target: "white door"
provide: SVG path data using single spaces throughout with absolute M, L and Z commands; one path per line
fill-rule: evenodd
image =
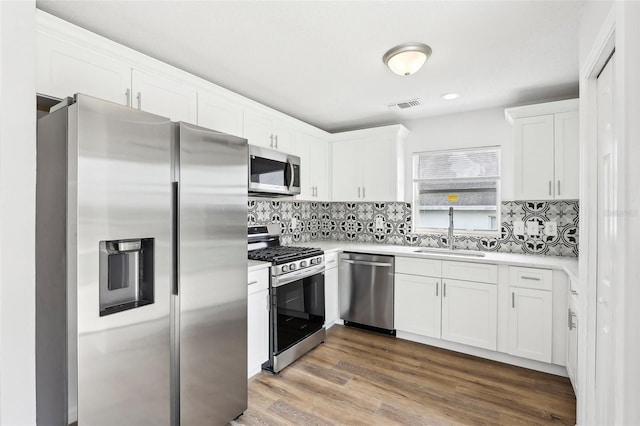
M 598 243 L 597 254 L 597 289 L 596 318 L 597 331 L 596 338 L 596 375 L 595 398 L 597 402 L 595 424 L 612 424 L 613 416 L 614 377 L 613 377 L 615 361 L 613 351 L 614 340 L 613 336 L 614 330 L 612 305 L 614 269 L 616 256 L 617 220 L 616 212 L 618 211 L 616 174 L 617 168 L 617 155 L 614 137 L 614 57 L 612 57 L 597 79 L 598 95 L 597 101 L 598 109 L 598 176 L 597 239 Z
M 225 133 L 241 137 L 243 136 L 243 109 L 241 105 L 226 97 L 217 94 L 200 91 L 198 94 L 198 125 L 204 127 Z
M 134 69 L 132 72 L 132 90 L 133 94 L 132 103 L 132 107 L 155 114 L 167 117 L 174 121 L 182 121 L 194 124 L 197 124 L 197 92 L 195 89 L 182 84 L 178 81 L 163 76 L 140 71 Z
M 362 183 L 361 166 L 362 159 L 361 144 L 359 140 L 350 141 L 336 142 L 331 144 L 332 156 L 332 201 L 363 201 L 362 196 Z
M 514 120 L 515 158 L 514 174 L 515 186 L 515 199 L 520 200 L 550 200 L 554 198 L 553 192 L 554 170 L 554 116 L 550 114 Z
M 442 308 L 442 339 L 492 350 L 497 350 L 497 285 L 449 279 L 443 279 Z
M 552 296 L 551 291 L 538 290 L 515 287 L 510 287 L 511 305 L 509 313 L 508 353 L 514 355 L 549 363 L 552 359 Z
M 394 285 L 394 325 L 397 330 L 440 339 L 441 333 L 441 295 L 442 287 L 440 278 L 402 274 L 396 274 Z

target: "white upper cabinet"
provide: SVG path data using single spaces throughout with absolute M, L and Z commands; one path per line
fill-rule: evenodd
M 508 121 L 513 124 L 515 161 L 514 162 L 515 200 L 540 200 L 577 199 L 579 195 L 579 138 L 578 99 L 505 109 L 505 115 Z
M 278 150 L 290 154 L 294 153 L 295 147 L 295 131 L 292 125 L 289 124 L 266 108 L 253 108 L 252 107 L 244 109 L 244 136 L 250 144 Z
M 325 201 L 329 200 L 328 174 L 328 144 L 325 140 L 300 130 L 296 135 L 296 148 L 295 153 L 301 157 L 301 193 L 296 199 L 316 201 Z
M 71 96 L 78 92 L 117 103 L 127 105 L 131 79 L 131 67 L 125 63 L 100 53 L 96 50 L 79 43 L 75 43 L 60 39 L 50 34 L 40 24 L 37 36 L 37 92 L 44 95 L 60 98 Z
M 332 170 L 331 175 L 332 201 L 402 201 L 404 197 L 404 169 L 403 146 L 409 130 L 400 125 L 394 125 L 370 129 L 347 132 L 335 134 L 331 146 L 331 162 Z
M 198 125 L 218 131 L 236 136 L 243 137 L 243 108 L 241 103 L 227 96 L 210 91 L 200 91 L 198 94 L 198 106 L 197 110 L 198 118 Z
M 194 88 L 175 80 L 159 75 L 141 71 L 134 69 L 132 72 L 132 107 L 155 114 L 167 117 L 174 121 L 183 121 L 195 124 L 197 123 L 197 92 Z

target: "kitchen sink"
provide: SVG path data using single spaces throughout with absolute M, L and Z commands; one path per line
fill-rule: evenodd
M 454 249 L 454 250 L 449 249 L 431 248 L 420 248 L 414 251 L 415 253 L 436 254 L 453 255 L 460 256 L 481 257 L 485 257 L 485 253 L 477 251 L 465 250 Z

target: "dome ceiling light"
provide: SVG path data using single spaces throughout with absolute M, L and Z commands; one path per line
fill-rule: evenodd
M 409 42 L 394 47 L 385 53 L 383 57 L 383 62 L 396 74 L 405 76 L 410 75 L 418 71 L 423 65 L 431 54 L 432 50 L 428 45 L 416 42 Z

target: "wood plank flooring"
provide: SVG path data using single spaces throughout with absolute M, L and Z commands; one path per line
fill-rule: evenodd
M 489 424 L 518 425 L 554 423 L 558 424 L 575 425 L 575 397 L 568 379 L 364 331 L 337 325 L 328 330 L 325 342 L 275 376 L 264 372 L 250 379 L 248 410 L 232 424 L 243 425 L 386 425 L 397 424 L 414 425 Z

